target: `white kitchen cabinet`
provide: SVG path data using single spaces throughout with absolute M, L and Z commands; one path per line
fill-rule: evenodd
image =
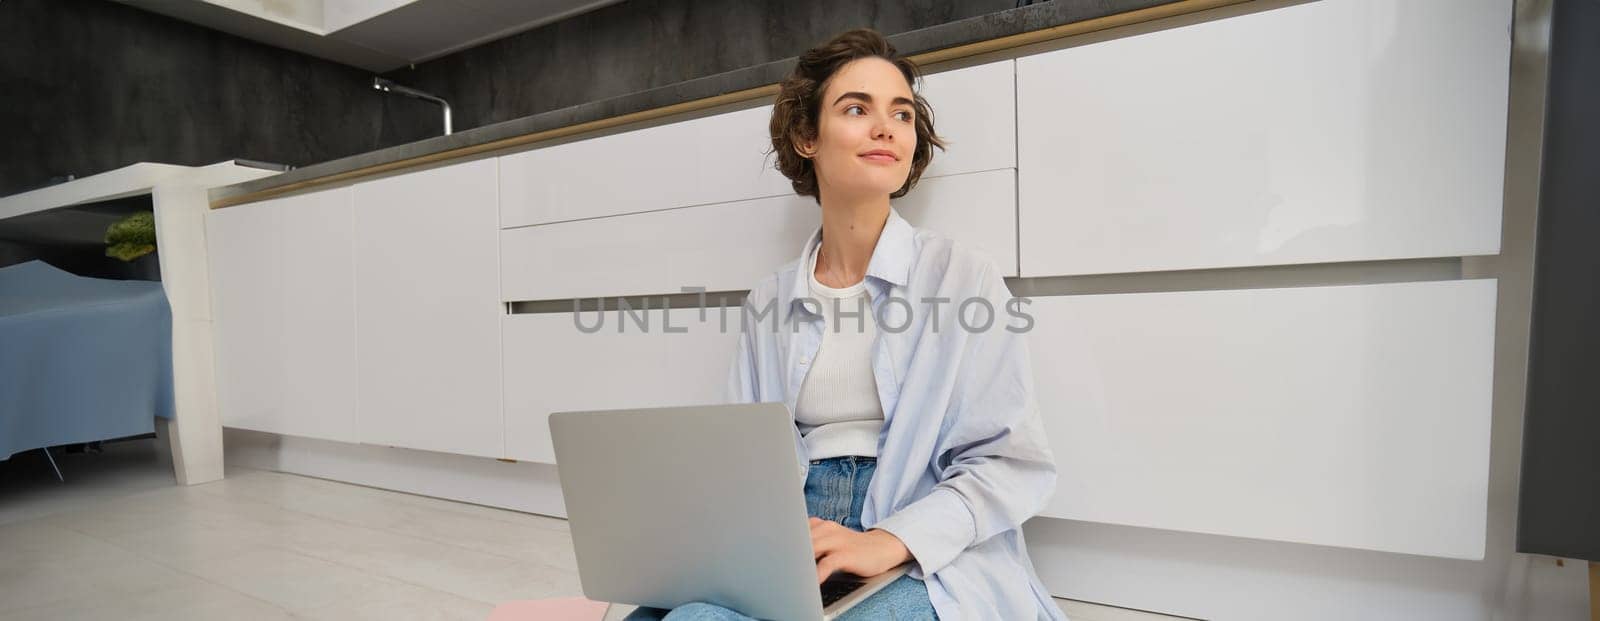
M 740 307 L 726 308 L 727 329 L 723 329 L 723 310 L 707 308 L 704 322 L 700 320 L 700 309 L 664 309 L 657 303 L 648 312 L 635 308 L 621 326 L 614 302 L 608 300 L 606 312 L 585 311 L 575 317 L 583 326 L 599 328 L 590 334 L 580 330 L 572 312 L 506 315 L 505 319 L 505 358 L 506 449 L 509 457 L 539 462 L 555 463 L 547 423 L 550 412 L 563 411 L 721 403 L 740 332 Z M 685 333 L 667 333 L 664 321 L 670 312 L 670 326 Z M 648 329 L 641 329 L 634 318 L 648 320 Z
M 484 159 L 369 181 L 354 186 L 357 377 L 358 438 L 365 443 L 501 458 L 503 450 L 503 420 L 500 404 L 500 316 L 503 312 L 498 293 L 496 160 Z
M 1020 242 L 1023 277 L 1494 254 L 1499 250 L 1508 84 L 1511 0 L 1323 0 L 1017 58 Z
M 1028 336 L 1041 412 L 1059 475 L 1057 490 L 1043 515 L 1074 520 L 1453 558 L 1480 559 L 1484 556 L 1497 283 L 1491 279 L 1344 286 L 1041 297 L 1026 307 L 1037 322 Z
M 1018 273 L 1015 169 L 1003 169 L 924 179 L 910 193 L 894 202 L 895 207 L 906 220 L 917 227 L 929 229 L 949 238 L 962 242 L 993 260 L 1003 276 L 1014 276 Z
M 791 195 L 793 185 L 773 168 L 768 126 L 773 106 L 765 106 L 681 121 L 544 147 L 501 157 L 500 196 L 503 226 L 507 228 Z M 1009 60 L 924 76 L 923 91 L 935 111 L 936 130 L 951 141 L 947 152 L 937 150 L 924 178 L 1015 167 L 1014 65 Z
M 820 225 L 820 208 L 809 198 L 794 195 L 502 230 L 502 293 L 507 301 L 626 295 L 679 293 L 683 287 L 703 287 L 710 291 L 745 290 L 784 264 L 798 257 L 810 234 Z M 1008 276 L 1017 273 L 1014 170 L 1003 169 L 924 180 L 894 206 L 908 222 L 965 242 L 990 256 Z
M 224 426 L 290 435 L 342 441 L 355 441 L 355 306 L 352 264 L 352 214 L 350 189 L 341 188 L 274 199 L 212 211 L 207 214 L 207 243 L 211 266 L 218 405 Z
M 808 199 L 789 196 L 509 229 L 500 232 L 503 271 L 501 290 L 507 301 L 626 295 L 679 293 L 682 287 L 702 286 L 712 291 L 750 288 L 763 276 L 798 254 L 808 235 L 821 223 L 818 208 Z
M 933 160 L 923 174 L 923 179 L 950 175 L 1016 167 L 1016 131 L 1015 62 L 1007 60 L 926 75 L 923 79 L 922 93 L 932 109 L 936 132 L 948 142 L 946 150 L 934 149 Z
M 501 157 L 500 196 L 503 226 L 511 227 L 651 211 L 709 203 L 780 195 L 790 191 L 788 181 L 770 167 L 766 126 L 771 106 L 681 121 L 545 147 Z

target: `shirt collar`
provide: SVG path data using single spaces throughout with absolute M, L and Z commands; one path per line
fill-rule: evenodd
M 869 289 L 875 280 L 883 284 L 902 287 L 907 284 L 915 251 L 914 242 L 916 230 L 891 207 L 886 222 L 875 247 L 867 269 Z M 809 257 L 821 240 L 822 230 L 819 225 L 803 246 L 785 307 L 791 311 L 797 308 L 808 314 L 814 314 L 799 301 L 809 296 Z

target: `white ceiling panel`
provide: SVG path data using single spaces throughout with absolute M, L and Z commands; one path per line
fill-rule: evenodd
M 329 33 L 329 37 L 364 47 L 381 50 L 412 63 L 442 55 L 459 43 L 475 40 L 485 34 L 502 29 L 504 25 L 488 14 L 454 0 L 418 0 L 338 31 Z
M 622 0 L 173 0 L 158 2 L 117 0 L 129 5 L 256 41 L 380 73 L 417 63 L 583 13 Z
M 384 13 L 414 2 L 418 0 L 321 0 L 322 4 L 324 32 L 336 31 L 370 19 Z

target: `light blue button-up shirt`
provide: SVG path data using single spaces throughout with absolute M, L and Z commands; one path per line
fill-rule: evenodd
M 869 486 L 861 517 L 863 528 L 881 528 L 899 537 L 915 558 L 910 576 L 926 581 L 931 601 L 941 619 L 1066 619 L 1036 575 L 1026 549 L 1020 524 L 1043 509 L 1055 488 L 1056 471 L 1039 415 L 1024 332 L 1033 325 L 1024 300 L 1012 298 L 994 262 L 962 243 L 911 226 L 892 209 L 867 267 L 866 285 L 879 328 L 871 361 L 885 420 L 878 441 L 877 467 Z M 809 297 L 805 258 L 822 237 L 819 228 L 794 260 L 752 287 L 743 312 L 742 335 L 729 376 L 728 397 L 731 402 L 784 402 L 793 414 L 801 386 L 822 341 L 822 306 Z M 809 460 L 797 427 L 794 441 L 803 481 Z

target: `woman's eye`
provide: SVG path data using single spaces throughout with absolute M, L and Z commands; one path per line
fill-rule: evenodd
M 895 113 L 903 122 L 911 122 L 913 117 L 911 112 L 902 110 Z M 859 105 L 850 105 L 846 107 L 845 111 L 847 115 L 851 115 L 852 111 L 860 111 L 864 112 L 864 108 Z

